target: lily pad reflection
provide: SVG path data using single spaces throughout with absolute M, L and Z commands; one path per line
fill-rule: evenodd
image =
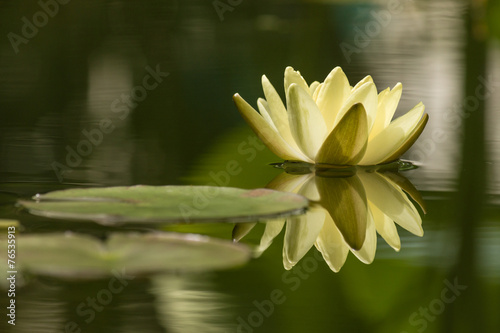
M 201 222 L 210 221 L 243 222 L 268 219 L 273 217 L 293 215 L 302 213 L 308 204 L 307 199 L 296 194 L 284 193 L 267 189 L 246 190 L 235 188 L 203 186 L 140 186 L 61 190 L 35 196 L 33 201 L 20 201 L 32 214 L 54 218 L 91 220 L 104 224 L 111 224 L 125 222 Z
M 161 233 L 149 234 L 113 234 L 104 243 L 90 236 L 68 233 L 64 234 L 18 235 L 16 239 L 18 246 L 18 257 L 23 259 L 18 262 L 18 269 L 36 274 L 66 278 L 73 278 L 80 279 L 110 276 L 119 272 L 124 272 L 132 276 L 166 272 L 194 272 L 223 269 L 241 265 L 248 261 L 250 252 L 247 246 L 194 234 Z M 0 242 L 2 247 L 6 248 L 6 239 Z M 7 262 L 7 258 L 1 258 L 2 261 Z
M 273 240 L 286 225 L 283 253 L 283 261 L 285 269 L 291 269 L 314 245 L 332 270 L 338 272 L 346 261 L 348 253 L 352 252 L 361 262 L 368 264 L 374 260 L 377 244 L 377 232 L 396 251 L 400 250 L 401 244 L 396 224 L 417 236 L 423 236 L 422 221 L 418 211 L 407 195 L 413 198 L 425 212 L 423 201 L 417 190 L 407 179 L 397 172 L 373 171 L 360 168 L 351 168 L 352 174 L 333 177 L 318 176 L 318 172 L 306 174 L 296 174 L 282 173 L 267 185 L 271 188 L 301 194 L 312 200 L 309 209 L 304 215 L 267 223 L 256 252 L 258 256 L 269 247 Z M 250 232 L 252 225 L 236 225 L 233 231 L 233 239 L 238 240 Z

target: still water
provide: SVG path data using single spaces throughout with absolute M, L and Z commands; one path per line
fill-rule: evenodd
M 69 267 L 85 264 L 71 253 L 76 240 L 43 257 L 55 240 L 45 235 L 88 237 L 89 248 L 108 241 L 117 232 L 146 234 L 161 232 L 200 234 L 227 241 L 240 240 L 228 252 L 251 251 L 251 259 L 230 265 L 210 266 L 225 254 L 205 252 L 203 271 L 174 269 L 129 274 L 127 261 L 109 276 L 65 273 L 55 269 L 16 275 L 15 297 L 8 296 L 9 282 L 2 282 L 0 331 L 7 332 L 474 332 L 500 331 L 500 122 L 496 111 L 500 108 L 499 7 L 496 2 L 436 1 L 186 1 L 44 1 L 0 2 L 2 40 L 0 47 L 0 218 L 19 221 L 0 224 L 6 240 L 9 226 L 16 225 L 18 261 L 29 260 L 51 267 L 62 257 Z M 288 175 L 272 164 L 282 162 L 264 147 L 240 117 L 230 97 L 237 92 L 253 105 L 262 94 L 260 80 L 263 73 L 279 88 L 287 65 L 298 69 L 308 82 L 322 81 L 333 67 L 341 66 L 352 84 L 371 74 L 379 91 L 402 81 L 404 90 L 396 115 L 400 116 L 422 100 L 431 119 L 419 140 L 404 157 L 419 167 L 397 173 L 362 173 L 353 177 L 310 179 L 300 174 Z M 394 211 L 392 221 L 372 221 L 358 226 L 357 238 L 347 239 L 338 233 L 321 234 L 335 210 L 323 201 L 304 215 L 258 223 L 132 224 L 112 225 L 35 216 L 18 206 L 18 200 L 49 191 L 75 187 L 133 185 L 217 185 L 250 189 L 267 187 L 298 192 L 315 201 L 329 193 L 350 193 L 351 188 L 361 188 L 373 216 L 377 206 Z M 24 235 L 41 239 L 30 258 L 22 257 Z M 161 253 L 142 245 L 131 249 L 154 255 L 159 266 L 167 264 Z M 352 195 L 339 196 L 356 212 L 362 210 Z M 8 323 L 10 299 L 16 302 L 15 326 Z M 3 248 L 1 270 L 7 275 L 7 248 Z M 147 256 L 134 259 L 136 265 L 151 258 Z M 359 241 L 366 246 L 353 251 Z

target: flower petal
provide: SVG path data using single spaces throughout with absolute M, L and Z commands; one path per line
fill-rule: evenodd
M 239 223 L 235 224 L 235 225 L 232 232 L 232 238 L 234 242 L 238 242 L 239 241 L 245 236 L 254 228 L 257 223 L 253 222 L 254 223 Z
M 365 108 L 367 117 L 368 131 L 370 131 L 374 122 L 377 111 L 378 101 L 378 97 L 376 87 L 372 82 L 367 82 L 357 88 L 353 89 L 353 93 L 347 99 L 337 115 L 334 124 L 334 128 L 337 124 L 352 106 L 360 102 Z
M 423 236 L 422 221 L 415 207 L 409 200 L 402 190 L 395 184 L 383 176 L 376 172 L 374 173 L 357 173 L 362 182 L 366 191 L 367 196 L 371 202 L 387 216 L 401 226 L 410 232 L 418 236 Z
M 320 85 L 320 82 L 316 81 L 314 81 L 309 87 L 310 92 L 311 96 L 314 96 L 314 94 L 316 90 Z
M 316 102 L 323 85 L 323 83 L 320 83 L 313 93 L 311 93 L 312 96 L 314 101 Z
M 325 163 L 339 165 L 354 165 L 361 160 L 365 152 L 367 143 L 367 122 L 366 111 L 362 104 L 359 103 L 352 106 L 328 136 L 321 147 L 315 159 L 317 163 Z
M 287 223 L 284 242 L 283 253 L 283 260 L 285 269 L 289 270 L 310 250 L 317 238 L 323 226 L 325 219 L 325 210 L 319 207 L 312 206 L 305 215 L 289 218 Z
M 257 107 L 258 105 L 259 112 L 264 119 L 275 131 L 279 133 L 279 132 L 269 114 L 268 107 L 269 109 L 267 101 L 261 98 L 259 98 L 257 102 Z
M 406 114 L 396 119 L 384 130 L 371 140 L 368 141 L 367 149 L 363 158 L 359 163 L 363 165 L 376 165 L 388 160 L 393 156 L 399 154 L 402 149 L 407 147 L 408 143 L 414 143 L 413 137 L 422 133 L 414 134 L 418 128 L 422 127 L 422 117 L 425 107 L 421 102 Z
M 373 138 L 386 128 L 390 123 L 398 105 L 402 92 L 402 87 L 401 83 L 397 83 L 392 90 L 385 90 L 379 94 L 378 108 L 376 117 L 371 131 L 369 136 L 369 140 Z
M 313 201 L 319 201 L 320 197 L 316 184 L 313 174 L 311 174 L 311 177 L 306 181 L 304 183 L 300 189 L 298 193 L 299 194 L 307 198 L 308 200 Z
M 329 214 L 326 214 L 325 222 L 315 243 L 316 248 L 321 252 L 325 261 L 334 272 L 338 272 L 344 264 L 348 255 L 349 249 L 335 223 L 332 219 Z
M 395 184 L 411 197 L 420 207 L 426 215 L 426 205 L 424 200 L 420 192 L 416 188 L 408 179 L 397 172 L 381 172 L 379 173 Z
M 288 90 L 287 99 L 289 122 L 293 138 L 304 154 L 313 161 L 327 134 L 327 129 L 322 116 L 316 104 L 308 93 L 297 84 L 292 84 Z
M 292 174 L 285 172 L 283 172 L 269 182 L 266 186 L 266 188 L 272 189 L 284 192 L 298 193 L 302 187 L 310 178 L 314 177 L 313 174 L 308 174 L 298 175 Z
M 373 218 L 370 212 L 368 212 L 367 217 L 366 231 L 365 240 L 363 245 L 361 249 L 357 250 L 352 249 L 352 253 L 361 261 L 366 264 L 372 263 L 375 257 L 376 250 L 377 244 L 377 239 L 375 227 L 374 223 Z
M 384 100 L 387 116 L 385 119 L 384 128 L 388 126 L 390 123 L 394 115 L 400 100 L 402 93 L 402 85 L 399 81 L 386 96 L 385 100 Z
M 338 228 L 347 244 L 353 249 L 358 250 L 363 246 L 366 235 L 367 211 L 367 206 L 366 195 L 362 183 L 356 175 L 352 177 L 338 178 L 316 177 L 316 182 L 321 198 L 321 204 L 328 212 Z
M 347 99 L 351 91 L 348 79 L 340 67 L 335 67 L 326 78 L 316 99 L 315 100 L 325 120 L 327 127 L 329 133 L 332 130 L 336 117 L 342 106 Z
M 352 92 L 353 93 L 362 86 L 367 83 L 375 83 L 370 75 L 367 75 L 361 80 L 353 87 L 351 88 Z
M 424 115 L 415 128 L 402 144 L 396 150 L 393 154 L 385 159 L 382 163 L 386 163 L 394 161 L 400 158 L 416 141 L 423 131 L 427 123 L 429 118 L 428 114 L 424 114 Z
M 292 67 L 288 66 L 285 70 L 284 83 L 285 92 L 286 96 L 288 94 L 288 90 L 292 84 L 296 84 L 300 86 L 306 92 L 310 95 L 310 90 L 308 85 L 304 78 L 301 75 L 299 71 L 295 71 Z M 288 107 L 288 102 L 287 105 Z
M 291 145 L 294 149 L 298 150 L 298 147 L 294 140 L 290 130 L 290 125 L 289 125 L 287 112 L 281 98 L 277 92 L 274 87 L 264 74 L 262 77 L 262 83 L 263 89 L 268 105 L 267 110 L 271 119 L 273 120 L 273 124 L 276 126 L 277 130 L 284 140 Z
M 274 239 L 282 230 L 286 220 L 277 220 L 273 221 L 266 222 L 265 230 L 261 238 L 259 246 L 256 248 L 254 253 L 257 258 L 270 246 Z M 246 223 L 241 223 L 244 224 Z
M 312 162 L 312 160 L 300 152 L 293 149 L 264 119 L 261 115 L 242 98 L 239 94 L 234 94 L 233 99 L 239 111 L 242 116 L 252 129 L 268 148 L 276 155 L 285 160 L 300 160 L 308 162 Z
M 382 237 L 394 250 L 399 251 L 401 247 L 401 242 L 394 221 L 386 215 L 372 203 L 368 199 L 368 205 L 374 219 L 375 227 L 377 231 Z

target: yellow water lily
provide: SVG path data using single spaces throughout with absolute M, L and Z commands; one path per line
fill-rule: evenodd
M 378 93 L 371 76 L 367 76 L 352 87 L 343 71 L 340 67 L 334 68 L 322 83 L 316 81 L 308 85 L 300 73 L 287 66 L 284 77 L 284 84 L 286 99 L 286 106 L 273 86 L 265 75 L 261 76 L 265 99 L 259 97 L 257 104 L 260 114 L 239 95 L 235 94 L 233 98 L 240 113 L 253 130 L 271 151 L 284 160 L 341 165 L 373 165 L 391 162 L 396 160 L 411 147 L 423 130 L 428 120 L 428 115 L 424 113 L 425 106 L 420 103 L 407 113 L 391 122 L 402 94 L 402 85 L 398 82 L 392 89 L 388 88 Z
M 396 251 L 400 251 L 401 243 L 396 224 L 417 236 L 423 236 L 422 220 L 418 211 L 407 195 L 411 196 L 424 210 L 422 198 L 414 186 L 403 176 L 397 172 L 368 172 L 359 169 L 353 175 L 346 177 L 324 177 L 313 174 L 289 174 L 285 172 L 277 176 L 267 187 L 282 191 L 302 194 L 312 202 L 306 214 L 275 221 L 267 222 L 259 244 L 255 252 L 257 256 L 268 248 L 281 231 L 285 228 L 283 252 L 283 264 L 286 269 L 292 269 L 314 245 L 331 269 L 337 273 L 344 264 L 349 252 L 353 253 L 362 263 L 369 264 L 374 260 L 377 246 L 377 233 Z M 233 230 L 233 239 L 238 240 L 245 236 L 256 224 L 237 224 Z

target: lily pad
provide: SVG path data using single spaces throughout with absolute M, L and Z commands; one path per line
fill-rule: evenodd
M 19 270 L 41 275 L 74 279 L 99 278 L 121 274 L 126 274 L 130 276 L 140 276 L 157 273 L 172 272 L 194 272 L 223 269 L 241 265 L 248 261 L 250 257 L 250 253 L 247 247 L 227 241 L 194 234 L 164 233 L 140 234 L 113 234 L 104 242 L 90 236 L 70 233 L 38 234 L 18 235 L 18 256 L 23 259 L 16 265 Z M 0 243 L 2 247 L 6 248 L 6 240 L 2 239 Z M 6 258 L 1 260 L 7 262 Z
M 54 218 L 70 219 L 91 220 L 104 224 L 112 224 L 124 222 L 207 222 L 211 221 L 224 222 L 245 222 L 261 220 L 283 216 L 301 214 L 308 205 L 308 200 L 299 195 L 266 189 L 247 190 L 227 187 L 195 186 L 145 186 L 140 185 L 129 187 L 116 187 L 81 189 L 71 189 L 51 192 L 35 196 L 33 201 L 20 201 L 32 214 Z

